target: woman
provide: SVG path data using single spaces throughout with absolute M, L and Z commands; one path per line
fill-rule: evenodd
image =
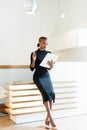
M 50 124 L 52 128 L 53 129 L 57 130 L 56 126 L 53 120 L 51 113 L 53 102 L 55 102 L 55 95 L 52 84 L 49 73 L 48 72 L 48 68 L 43 67 L 39 66 L 42 61 L 46 55 L 48 53 L 52 53 L 50 52 L 45 50 L 48 43 L 47 42 L 47 38 L 45 37 L 40 37 L 39 39 L 39 43 L 37 44 L 38 48 L 36 51 L 31 53 L 31 61 L 30 68 L 33 72 L 34 68 L 35 70 L 33 77 L 33 80 L 36 85 L 41 93 L 43 99 L 43 103 L 45 106 L 47 113 L 47 115 L 45 121 L 45 127 L 49 129 L 50 128 Z M 52 69 L 54 64 L 54 62 L 52 61 L 48 61 L 48 63 L 50 67 L 49 69 Z

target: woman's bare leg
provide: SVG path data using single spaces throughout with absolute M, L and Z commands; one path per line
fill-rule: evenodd
M 52 111 L 53 101 L 51 101 L 53 100 L 49 101 L 50 109 L 50 113 Z M 49 121 L 49 116 L 47 112 L 46 120 Z
M 46 125 L 49 125 L 49 115 L 47 111 L 46 119 L 45 119 L 45 123 Z M 45 102 L 44 104 L 46 109 L 46 112 L 48 108 L 50 110 L 50 104 L 49 104 L 49 101 Z M 47 107 L 49 107 L 47 108 Z
M 52 99 L 50 102 L 49 100 L 50 105 L 50 109 L 52 112 L 53 101 Z
M 52 111 L 53 101 L 51 101 L 53 100 L 49 101 L 50 109 L 50 113 Z M 47 112 L 46 120 L 49 121 L 49 116 Z M 49 123 L 48 122 L 48 124 L 49 124 Z
M 50 110 L 52 113 L 53 101 L 54 100 L 51 100 L 50 102 L 49 100 L 50 106 Z M 53 118 L 51 118 L 50 121 L 51 124 L 52 122 L 55 126 L 54 127 L 56 126 L 53 120 Z
M 52 101 L 50 104 L 49 101 L 48 101 L 44 103 L 47 113 L 47 117 L 45 123 L 47 123 L 47 119 L 49 119 L 52 126 L 53 127 L 55 127 L 56 126 L 52 118 L 51 111 L 50 107 L 52 107 Z
M 49 101 L 50 109 L 50 113 L 52 111 L 53 101 L 51 101 L 53 100 Z M 46 119 L 49 120 L 49 117 L 47 112 L 47 116 Z

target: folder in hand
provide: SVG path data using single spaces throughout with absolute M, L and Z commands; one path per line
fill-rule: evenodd
M 58 56 L 54 54 L 50 53 L 47 53 L 47 54 L 44 58 L 40 64 L 40 66 L 48 68 L 50 68 L 49 64 L 48 66 L 48 61 L 51 61 L 51 59 L 54 63 L 58 58 Z

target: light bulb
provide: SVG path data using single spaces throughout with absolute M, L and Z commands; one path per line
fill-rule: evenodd
M 64 11 L 60 11 L 59 15 L 62 19 L 63 17 L 64 19 L 65 15 Z

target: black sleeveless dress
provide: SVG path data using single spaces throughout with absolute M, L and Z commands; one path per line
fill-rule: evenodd
M 43 101 L 43 105 L 44 103 L 44 102 L 53 100 L 53 104 L 55 101 L 55 93 L 54 92 L 52 83 L 50 77 L 48 70 L 48 68 L 43 67 L 39 66 L 43 59 L 46 55 L 48 53 L 52 53 L 50 52 L 45 50 L 41 51 L 39 49 L 35 51 L 37 56 L 37 58 L 35 62 L 35 68 L 32 68 L 30 63 L 30 68 L 32 72 L 34 69 L 35 69 L 33 77 L 33 80 L 36 85 L 41 93 Z M 31 64 L 32 62 L 32 52 L 31 54 Z

